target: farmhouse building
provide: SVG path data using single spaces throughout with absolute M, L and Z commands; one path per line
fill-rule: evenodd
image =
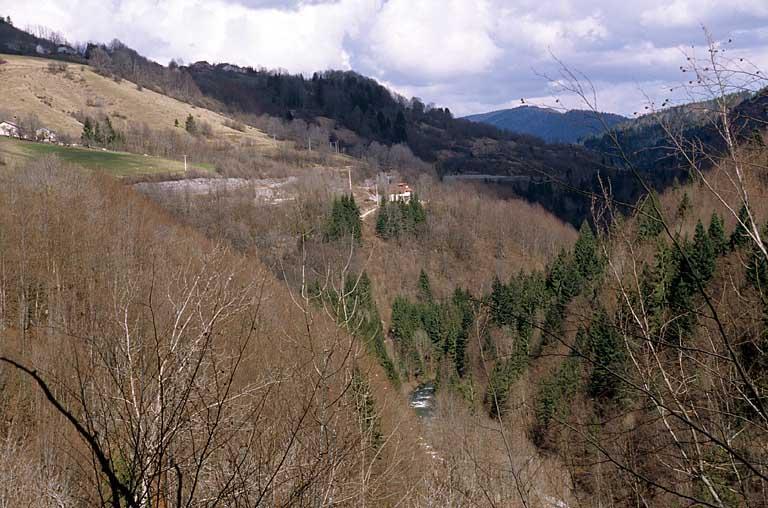
M 406 183 L 402 182 L 395 185 L 391 185 L 387 194 L 390 202 L 400 201 L 409 202 L 412 196 L 413 192 L 409 185 Z
M 0 136 L 12 137 L 19 138 L 20 136 L 20 128 L 16 124 L 6 121 L 2 121 L 0 124 Z

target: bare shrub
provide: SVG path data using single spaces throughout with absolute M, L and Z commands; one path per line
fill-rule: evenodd
M 96 96 L 89 96 L 86 100 L 86 105 L 89 107 L 100 108 L 104 107 L 105 103 L 104 99 L 100 97 Z
M 207 138 L 213 137 L 213 129 L 210 123 L 206 121 L 202 120 L 197 120 L 197 132 L 201 135 Z
M 245 132 L 246 128 L 245 124 L 237 120 L 226 118 L 223 123 L 224 126 L 240 132 Z
M 64 73 L 68 71 L 68 65 L 63 62 L 51 62 L 47 65 L 47 69 L 49 73 L 54 74 Z

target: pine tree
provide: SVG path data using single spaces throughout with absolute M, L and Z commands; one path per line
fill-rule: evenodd
M 408 204 L 408 217 L 411 222 L 412 220 L 413 228 L 414 229 L 421 224 L 426 223 L 426 213 L 424 208 L 417 194 L 414 194 Z
M 392 234 L 389 215 L 388 210 L 388 205 L 385 201 L 379 208 L 377 213 L 376 230 L 376 234 L 381 238 L 386 240 L 392 238 Z
M 708 234 L 706 233 L 702 223 L 698 220 L 695 230 L 694 238 L 692 246 L 688 251 L 688 255 L 694 275 L 699 278 L 704 282 L 708 281 L 713 275 L 715 268 L 715 248 Z
M 758 290 L 761 294 L 765 294 L 768 283 L 768 263 L 766 262 L 766 258 L 762 251 L 755 246 L 751 251 L 746 270 L 747 279 L 753 287 Z
M 422 269 L 421 269 L 418 280 L 418 292 L 419 300 L 423 303 L 433 303 L 433 296 L 430 283 L 429 278 L 426 272 Z
M 591 396 L 601 399 L 610 399 L 616 397 L 619 393 L 619 379 L 615 376 L 622 372 L 625 359 L 624 345 L 604 309 L 600 308 L 595 314 L 589 330 L 589 341 L 591 357 L 593 362 L 593 369 L 589 381 L 588 389 Z
M 747 244 L 751 238 L 747 229 L 752 227 L 748 209 L 747 209 L 746 205 L 742 205 L 738 214 L 738 222 L 735 229 L 731 235 L 730 240 L 730 245 L 732 250 L 735 250 Z
M 766 294 L 766 290 L 768 283 L 768 261 L 763 251 L 757 245 L 753 245 L 747 264 L 747 268 L 746 273 L 748 282 L 759 291 L 761 295 Z M 762 235 L 763 239 L 768 238 L 768 224 L 763 228 Z M 768 248 L 768 243 L 763 240 L 763 246 Z
M 354 200 L 354 197 L 350 195 L 345 195 L 340 198 L 334 198 L 331 209 L 330 215 L 326 221 L 324 236 L 324 241 L 334 241 L 352 237 L 359 245 L 362 235 L 362 228 L 359 210 Z
M 727 250 L 727 242 L 725 236 L 725 230 L 723 220 L 716 212 L 713 211 L 708 229 L 708 234 L 714 250 L 715 254 L 719 256 L 725 254 Z
M 453 296 L 453 303 L 459 311 L 461 320 L 460 329 L 456 337 L 454 353 L 454 361 L 457 373 L 460 377 L 464 376 L 466 368 L 466 348 L 469 337 L 470 328 L 474 320 L 474 314 L 471 302 L 471 296 L 468 291 L 463 291 L 459 288 L 456 288 Z
M 81 136 L 81 140 L 82 144 L 87 146 L 93 141 L 94 137 L 93 129 L 93 125 L 90 117 L 86 117 L 83 124 L 83 130 Z
M 356 310 L 351 324 L 350 331 L 361 338 L 372 354 L 376 356 L 380 364 L 384 369 L 389 379 L 396 384 L 400 382 L 397 372 L 384 343 L 384 333 L 379 312 L 374 299 L 372 284 L 366 272 L 361 273 L 359 280 L 353 277 L 348 278 L 346 283 L 345 292 L 348 296 L 347 308 Z
M 663 219 L 660 213 L 661 208 L 658 199 L 654 193 L 650 193 L 643 201 L 638 213 L 638 234 L 640 239 L 644 240 L 656 237 L 664 230 Z
M 580 227 L 579 236 L 575 244 L 573 252 L 575 267 L 581 277 L 587 281 L 592 281 L 599 275 L 602 270 L 604 262 L 602 255 L 598 251 L 597 242 L 591 228 L 585 220 Z
M 546 283 L 547 288 L 553 296 L 559 300 L 565 301 L 570 298 L 569 292 L 569 266 L 568 257 L 565 251 L 561 250 L 558 255 L 551 263 L 548 267 Z
M 197 128 L 195 120 L 191 113 L 189 114 L 185 122 L 185 128 L 187 132 L 191 134 L 195 134 L 197 132 Z

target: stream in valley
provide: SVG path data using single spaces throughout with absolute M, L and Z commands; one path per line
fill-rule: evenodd
M 421 384 L 415 388 L 411 394 L 409 405 L 413 408 L 418 416 L 422 418 L 430 418 L 434 416 L 436 403 L 435 392 L 435 385 L 431 382 L 427 382 Z

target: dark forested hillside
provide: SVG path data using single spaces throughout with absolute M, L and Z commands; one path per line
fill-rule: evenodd
M 52 32 L 53 39 L 60 39 L 55 41 L 46 38 L 38 37 L 14 26 L 9 18 L 4 18 L 0 17 L 0 52 L 12 54 L 73 57 L 74 50 L 68 46 L 61 36 Z M 59 52 L 59 47 L 65 48 Z
M 434 162 L 446 157 L 441 152 L 452 151 L 472 139 L 489 139 L 497 141 L 511 141 L 524 144 L 542 144 L 537 140 L 509 134 L 489 126 L 478 125 L 468 121 L 454 119 L 449 109 L 429 106 L 416 98 L 409 100 L 395 94 L 374 80 L 350 71 L 327 71 L 315 74 L 309 79 L 302 76 L 260 69 L 244 68 L 226 64 L 213 65 L 200 61 L 187 68 L 204 94 L 217 100 L 233 111 L 276 116 L 290 120 L 297 119 L 312 121 L 319 117 L 331 118 L 339 126 L 353 131 L 367 143 L 373 141 L 388 144 L 406 143 L 424 161 Z
M 675 140 L 682 146 L 692 147 L 698 145 L 715 152 L 724 150 L 721 128 L 720 108 L 725 107 L 730 111 L 729 118 L 739 136 L 748 136 L 763 123 L 768 111 L 768 92 L 764 90 L 756 94 L 743 93 L 730 95 L 722 101 L 706 101 L 686 104 L 652 113 L 624 123 L 613 132 L 586 139 L 584 145 L 601 156 L 609 165 L 626 168 L 630 166 L 643 171 L 669 170 L 687 166 L 687 161 L 676 145 Z M 708 164 L 712 161 L 700 160 L 701 164 Z
M 467 116 L 467 120 L 488 124 L 507 131 L 536 136 L 550 143 L 576 143 L 588 137 L 600 135 L 606 128 L 610 128 L 629 119 L 620 115 L 609 113 L 600 113 L 599 117 L 594 112 L 581 110 L 571 110 L 564 113 L 548 108 L 532 106 L 521 106 L 516 108 L 495 111 Z

